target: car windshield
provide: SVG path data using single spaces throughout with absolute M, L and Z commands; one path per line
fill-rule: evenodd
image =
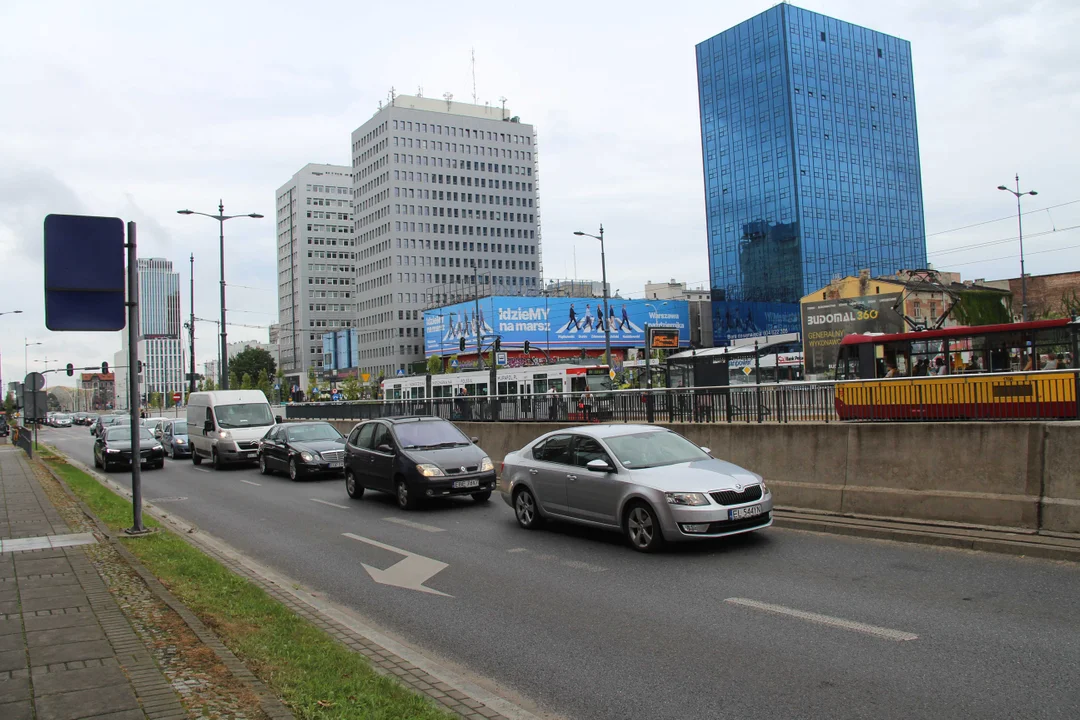
M 264 403 L 246 403 L 248 404 L 219 405 L 214 408 L 218 424 L 222 428 L 236 428 L 266 426 L 274 424 L 274 419 L 271 414 L 269 406 Z
M 631 469 L 639 469 L 671 465 L 710 459 L 708 455 L 692 443 L 681 436 L 667 431 L 659 432 L 653 431 L 605 438 L 606 443 L 624 467 Z
M 114 427 L 109 429 L 106 434 L 106 439 L 112 441 L 131 440 L 131 425 Z M 154 442 L 156 439 L 148 428 L 140 428 L 141 432 L 140 439 Z
M 185 436 L 189 434 L 188 427 L 188 423 L 184 421 L 175 421 L 171 427 L 171 433 L 175 436 Z
M 288 441 L 293 442 L 302 442 L 324 440 L 337 440 L 343 438 L 342 434 L 331 425 L 323 423 L 322 424 L 304 425 L 289 428 L 287 433 Z
M 423 421 L 410 423 L 399 423 L 394 425 L 394 432 L 403 448 L 437 447 L 450 447 L 460 445 L 467 445 L 471 442 L 452 423 L 444 422 Z

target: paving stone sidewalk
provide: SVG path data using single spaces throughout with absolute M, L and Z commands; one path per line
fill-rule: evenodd
M 67 524 L 45 494 L 21 450 L 5 444 L 0 447 L 0 717 L 4 720 L 144 720 L 181 720 L 189 717 L 177 695 L 85 554 L 89 538 L 79 535 Z M 53 537 L 47 545 L 12 539 Z M 82 544 L 62 545 L 67 534 Z

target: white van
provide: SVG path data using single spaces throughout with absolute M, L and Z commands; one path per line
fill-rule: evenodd
M 198 466 L 205 457 L 211 461 L 215 469 L 220 469 L 225 463 L 252 462 L 257 460 L 258 443 L 268 430 L 282 420 L 273 416 L 270 405 L 262 391 L 257 390 L 229 390 L 193 393 L 188 397 L 187 418 L 193 463 Z

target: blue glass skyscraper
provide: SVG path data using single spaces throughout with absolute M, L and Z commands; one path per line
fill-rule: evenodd
M 723 345 L 738 337 L 799 330 L 799 298 L 828 284 L 836 276 L 853 275 L 866 268 L 875 276 L 926 265 L 925 235 L 910 42 L 786 4 L 780 4 L 696 46 L 715 343 Z

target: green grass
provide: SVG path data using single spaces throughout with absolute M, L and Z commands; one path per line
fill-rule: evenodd
M 361 718 L 370 719 L 448 719 L 457 717 L 434 707 L 428 700 L 386 677 L 377 674 L 364 656 L 352 651 L 295 614 L 251 582 L 236 575 L 168 530 L 124 544 L 154 575 L 223 639 L 227 646 L 251 668 L 299 717 L 321 720 Z M 115 530 L 131 525 L 131 503 L 107 489 L 93 478 L 52 453 L 45 461 L 102 521 Z M 146 526 L 160 526 L 151 518 L 146 518 Z

